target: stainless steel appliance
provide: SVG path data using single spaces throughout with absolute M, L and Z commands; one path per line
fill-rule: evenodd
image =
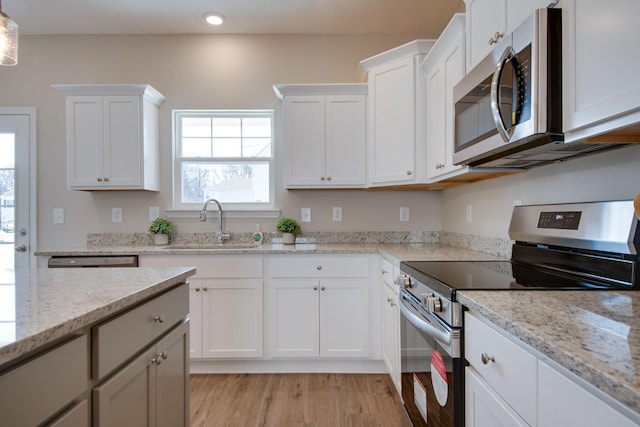
M 53 256 L 48 259 L 48 268 L 87 268 L 110 267 L 138 267 L 138 255 L 111 255 L 109 256 Z
M 464 425 L 464 393 L 463 308 L 457 300 L 456 292 L 460 290 L 526 290 L 565 289 L 578 290 L 603 289 L 640 290 L 640 260 L 638 254 L 640 243 L 640 231 L 632 200 L 622 201 L 520 206 L 514 207 L 509 232 L 513 243 L 511 261 L 428 261 L 402 262 L 400 279 L 402 396 L 407 411 L 415 426 L 443 427 Z
M 455 116 L 454 163 L 486 167 L 527 168 L 608 148 L 620 147 L 620 144 L 602 143 L 583 141 L 564 144 L 562 130 L 562 54 L 561 9 L 546 8 L 537 10 L 510 34 L 500 40 L 493 51 L 472 70 L 454 88 Z

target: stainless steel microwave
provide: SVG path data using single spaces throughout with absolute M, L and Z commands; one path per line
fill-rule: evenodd
M 612 144 L 590 143 L 579 143 L 565 144 L 562 132 L 562 41 L 561 10 L 552 8 L 538 9 L 511 33 L 501 39 L 493 51 L 463 78 L 454 88 L 454 102 L 455 132 L 453 152 L 453 163 L 473 166 L 492 167 L 527 168 L 606 148 Z

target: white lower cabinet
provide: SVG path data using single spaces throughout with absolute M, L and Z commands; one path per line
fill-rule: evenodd
M 122 368 L 103 383 L 93 390 L 94 425 L 102 427 L 107 426 L 164 426 L 168 427 L 188 425 L 188 410 L 185 395 L 188 389 L 186 375 L 188 332 L 188 322 L 185 322 Z
M 585 383 L 566 369 L 549 362 L 546 357 L 525 346 L 521 341 L 476 315 L 465 312 L 465 355 L 469 365 L 465 370 L 465 423 L 467 427 L 506 426 L 573 427 L 593 427 L 606 426 L 626 427 L 639 426 L 640 414 L 634 414 L 592 386 Z
M 397 273 L 397 269 L 389 262 L 383 259 L 381 265 L 382 280 L 380 285 L 381 289 L 380 296 L 382 329 L 382 357 L 388 372 L 391 377 L 399 393 L 401 391 L 400 338 L 400 314 L 398 305 L 398 288 L 396 279 Z
M 139 258 L 139 265 L 144 266 L 196 266 L 197 272 L 190 281 L 189 292 L 191 328 L 189 352 L 191 359 L 216 359 L 259 358 L 263 357 L 263 276 L 262 257 L 249 256 L 173 255 L 144 255 Z
M 271 256 L 265 260 L 266 279 L 265 286 L 265 329 L 267 333 L 267 356 L 274 358 L 281 357 L 310 358 L 314 357 L 363 358 L 370 356 L 369 256 L 297 256 Z
M 492 387 L 485 382 L 472 368 L 466 367 L 465 372 L 465 423 L 466 427 L 503 427 L 520 426 L 524 427 L 529 425 L 494 391 Z
M 538 367 L 539 376 L 538 383 L 538 427 L 597 427 L 601 426 L 634 427 L 639 425 L 640 420 L 633 421 L 628 418 L 591 393 L 545 362 L 539 360 Z

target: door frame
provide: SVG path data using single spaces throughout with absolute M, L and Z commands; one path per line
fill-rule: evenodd
M 29 213 L 28 214 L 28 227 L 27 240 L 26 244 L 28 248 L 29 256 L 27 259 L 27 265 L 19 264 L 20 267 L 33 268 L 37 267 L 37 259 L 34 254 L 36 250 L 37 234 L 37 213 L 36 172 L 37 162 L 36 139 L 36 107 L 0 107 L 0 116 L 27 116 L 29 123 L 29 140 L 27 149 L 29 173 L 28 198 Z M 18 244 L 18 234 L 16 234 L 16 240 L 15 244 Z M 24 244 L 24 237 L 22 241 Z

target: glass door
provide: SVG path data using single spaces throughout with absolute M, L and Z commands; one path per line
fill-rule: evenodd
M 16 337 L 16 275 L 27 272 L 33 262 L 33 253 L 35 240 L 32 236 L 34 226 L 35 192 L 32 187 L 32 166 L 35 162 L 34 136 L 35 122 L 35 110 L 22 108 L 16 109 L 0 108 L 0 181 L 0 343 L 13 342 Z

